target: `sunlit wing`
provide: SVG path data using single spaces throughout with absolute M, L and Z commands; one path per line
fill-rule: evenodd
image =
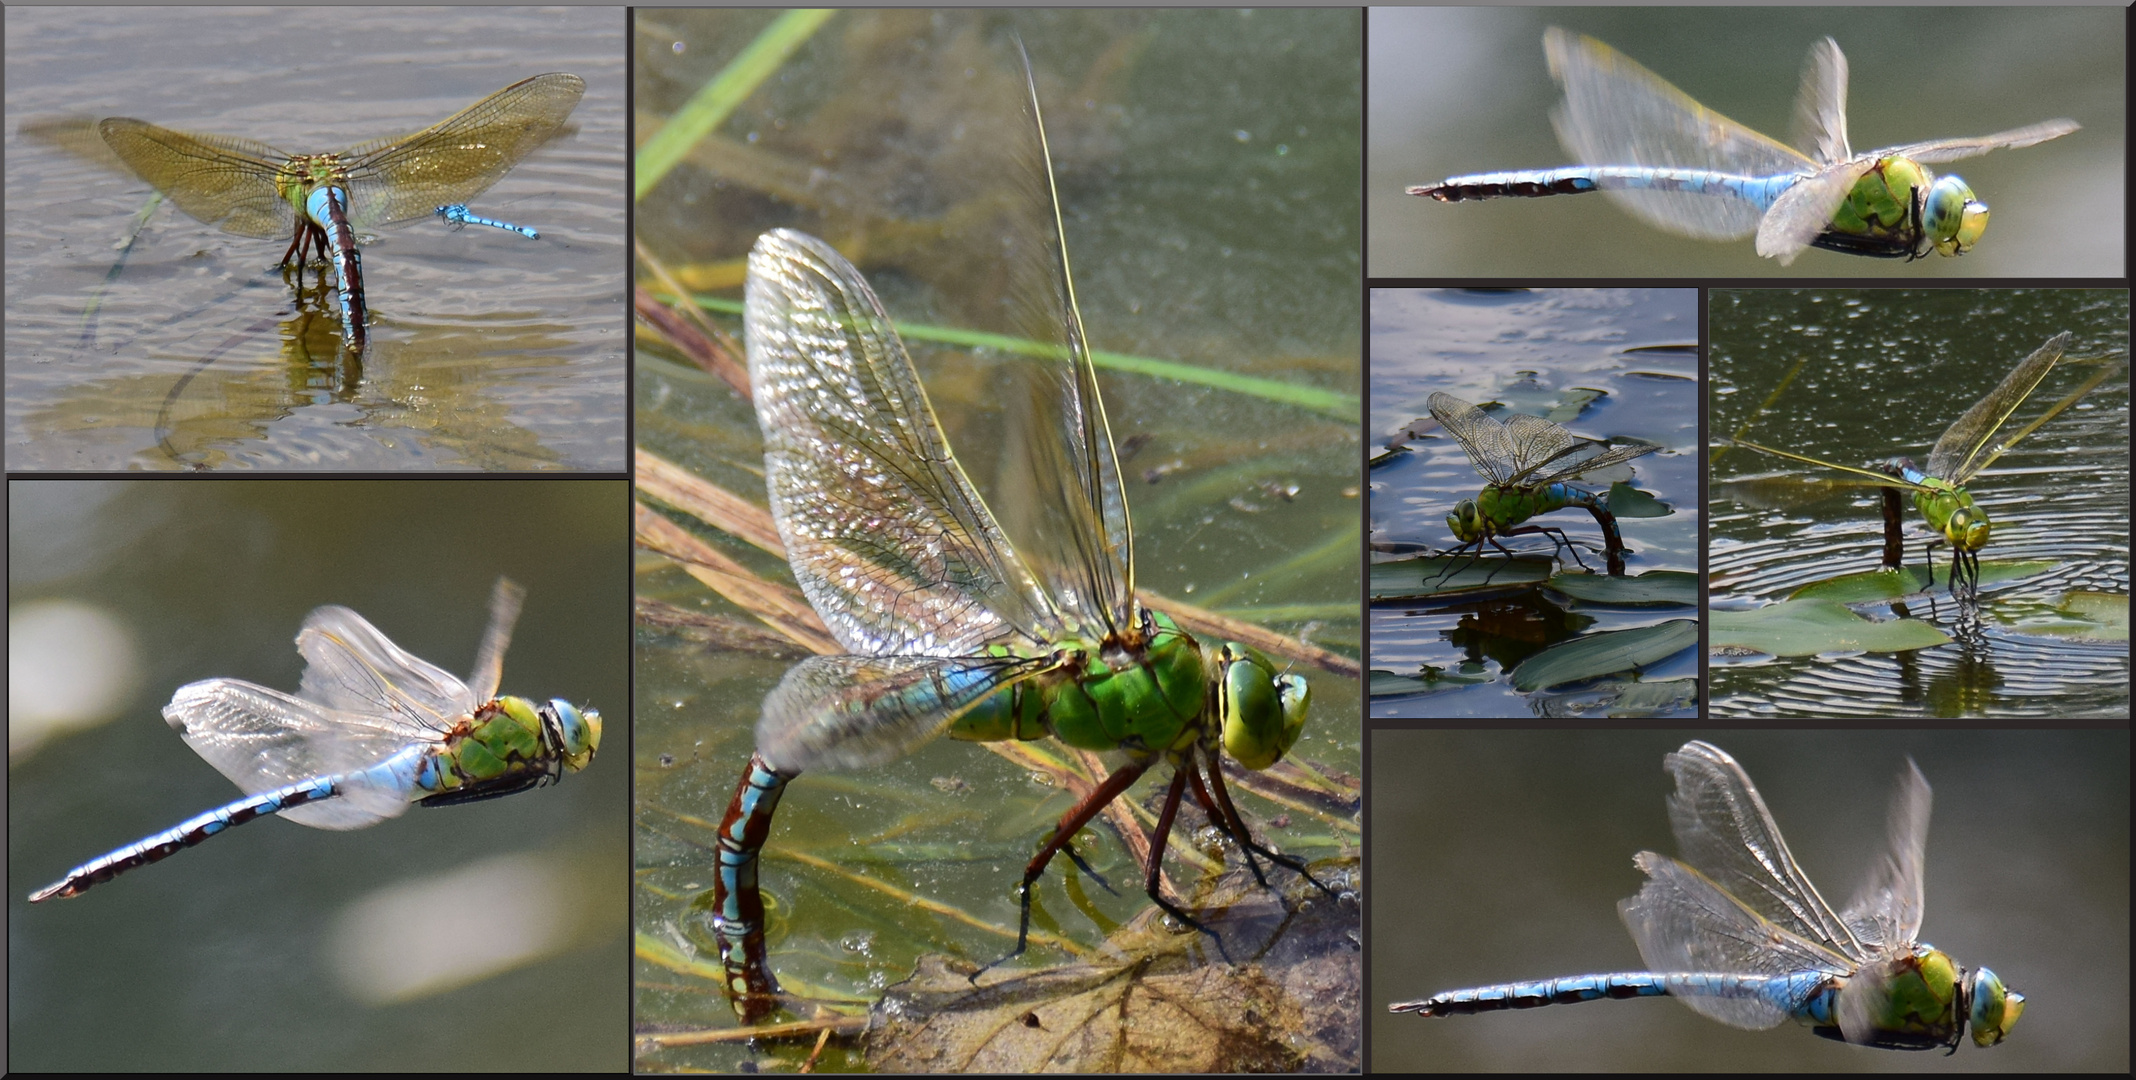
M 417 741 L 416 733 L 377 723 L 377 718 L 337 712 L 316 703 L 240 680 L 221 678 L 192 683 L 179 689 L 163 714 L 190 747 L 249 795 L 320 776 L 342 773 L 382 761 Z M 361 788 L 342 798 L 286 809 L 281 815 L 311 827 L 353 830 L 399 814 L 407 801 L 391 792 Z
M 1638 458 L 1662 448 L 1656 444 L 1628 444 L 1605 448 L 1592 456 L 1553 468 L 1522 481 L 1538 485 L 1546 485 L 1573 478 Z M 1590 446 L 1601 447 L 1601 443 L 1591 443 Z
M 752 385 L 764 441 L 769 501 L 798 583 L 840 644 L 852 654 L 969 657 L 995 642 L 1018 638 L 1035 648 L 1062 635 L 1065 627 L 1038 581 L 1018 556 L 952 454 L 910 360 L 878 299 L 857 270 L 827 244 L 798 232 L 776 230 L 760 236 L 749 257 L 745 320 Z
M 1746 176 L 1815 173 L 1818 164 L 1793 149 L 1706 108 L 1670 84 L 1598 40 L 1553 27 L 1544 34 L 1549 69 L 1564 89 L 1565 99 L 1552 115 L 1560 139 L 1580 164 L 1690 168 Z M 1764 209 L 1749 200 L 1661 190 L 1612 190 L 1606 194 L 1647 223 L 1677 234 L 1710 239 L 1732 239 L 1756 230 Z
M 1008 281 L 1009 333 L 1056 347 L 1057 358 L 1020 360 L 1008 365 L 1015 390 L 1005 394 L 1008 438 L 996 507 L 1007 535 L 1050 594 L 1057 610 L 1093 637 L 1132 624 L 1132 529 L 1121 487 L 1115 449 L 1073 289 L 1051 159 L 1029 61 L 1018 46 L 1022 64 L 1022 108 L 1003 141 L 1000 180 L 1008 186 L 1009 201 L 998 221 L 1000 235 L 984 249 L 984 258 L 1003 257 Z
M 1487 415 L 1474 405 L 1442 392 L 1434 392 L 1428 400 L 1428 409 L 1441 426 L 1459 442 L 1478 471 L 1495 484 L 1508 484 L 1523 467 L 1522 454 L 1516 451 L 1513 436 L 1507 425 Z M 1570 443 L 1551 440 L 1552 449 L 1560 453 Z M 1548 438 L 1547 432 L 1533 432 L 1530 436 Z M 1549 454 L 1537 454 L 1538 459 L 1547 460 Z M 1526 414 L 1515 414 L 1513 420 L 1518 421 Z
M 1806 59 L 1796 105 L 1793 136 L 1794 144 L 1800 151 L 1822 166 L 1846 161 L 1852 157 L 1847 130 L 1846 107 L 1849 73 L 1846 59 L 1835 41 L 1828 37 L 1813 44 Z
M 450 673 L 399 648 L 361 616 L 349 608 L 329 604 L 311 612 L 297 638 L 299 652 L 307 661 L 298 696 L 345 715 L 344 719 L 396 734 L 402 743 L 437 739 L 482 703 L 471 689 Z
M 293 227 L 293 209 L 277 190 L 274 178 L 288 155 L 266 144 L 235 137 L 187 134 L 130 118 L 116 117 L 102 120 L 97 126 L 106 145 L 126 166 L 193 218 L 234 234 L 258 238 L 288 237 Z
M 490 606 L 490 620 L 469 681 L 469 687 L 476 702 L 482 703 L 493 700 L 501 683 L 503 659 L 524 599 L 525 590 L 507 578 L 500 577 L 493 588 Z
M 1873 151 L 1870 157 L 1903 156 L 1925 164 L 1939 164 L 1978 156 L 1997 149 L 2026 147 L 2071 133 L 2079 129 L 2080 125 L 2068 119 L 2055 119 L 1986 136 L 1928 141 Z
M 1879 486 L 1927 492 L 1935 490 L 1925 486 L 1912 483 L 1899 477 L 1862 468 L 1834 463 L 1737 439 L 1722 437 L 1720 442 L 1773 456 L 1846 473 L 1871 482 Z
M 1867 955 L 1845 922 L 1833 912 L 1795 863 L 1771 815 L 1740 765 L 1721 749 L 1696 740 L 1664 758 L 1677 786 L 1667 802 L 1681 860 L 1768 922 L 1805 941 L 1858 962 Z
M 1887 819 L 1887 848 L 1858 892 L 1842 910 L 1842 917 L 1863 943 L 1891 950 L 1908 948 L 1917 940 L 1925 909 L 1924 876 L 1925 852 L 1932 801 L 1930 786 L 1910 759 L 1893 793 Z
M 757 750 L 778 769 L 791 772 L 819 769 L 857 769 L 889 762 L 934 738 L 970 708 L 994 692 L 1053 666 L 1051 658 L 880 656 L 815 656 L 791 668 L 765 701 L 757 730 Z
M 1776 258 L 1785 265 L 1809 246 L 1813 240 L 1831 224 L 1834 214 L 1858 181 L 1874 167 L 1879 159 L 1877 155 L 1863 155 L 1854 159 L 1830 166 L 1790 187 L 1777 198 L 1757 226 L 1756 249 L 1761 256 Z
M 1777 976 L 1809 970 L 1845 974 L 1856 967 L 1848 958 L 1767 919 L 1705 875 L 1680 861 L 1650 852 L 1640 852 L 1634 862 L 1650 877 L 1639 893 L 1619 903 L 1619 913 L 1633 937 L 1648 970 L 1659 973 L 1686 972 Z M 1790 1018 L 1789 1010 L 1763 998 L 1690 995 L 1678 998 L 1694 1011 L 1729 1025 L 1753 1030 L 1773 1027 Z
M 2049 374 L 2074 336 L 2066 331 L 2050 339 L 2017 365 L 2000 383 L 1948 427 L 1930 452 L 1927 471 L 1932 475 L 1963 485 L 2015 440 L 1997 444 L 1995 436 Z
M 585 92 L 585 81 L 569 73 L 549 73 L 523 80 L 488 96 L 429 128 L 409 135 L 366 143 L 340 154 L 350 171 L 351 223 L 361 231 L 387 227 L 430 218 L 439 206 L 466 202 L 486 190 L 528 154 L 556 135 Z

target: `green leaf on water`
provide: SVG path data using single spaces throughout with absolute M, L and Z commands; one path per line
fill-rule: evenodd
M 1381 669 L 1371 669 L 1368 694 L 1372 696 L 1400 696 L 1429 693 L 1461 686 L 1492 682 L 1496 676 L 1487 670 L 1468 670 L 1473 666 L 1464 664 L 1458 673 L 1425 664 L 1417 675 L 1404 675 Z
M 1440 598 L 1464 593 L 1492 591 L 1538 583 L 1548 580 L 1556 568 L 1556 559 L 1542 556 L 1504 557 L 1478 557 L 1465 555 L 1438 555 L 1372 564 L 1370 571 L 1370 597 L 1373 602 Z
M 1618 481 L 1609 488 L 1606 500 L 1609 511 L 1618 518 L 1650 518 L 1667 516 L 1674 513 L 1673 508 L 1652 495 L 1633 486 L 1628 481 Z
M 1948 587 L 1950 563 L 1946 560 L 1936 563 L 1933 580 L 1917 565 L 1850 573 L 1808 583 L 1792 591 L 1787 599 L 1823 599 L 1845 604 L 1877 603 L 1920 594 L 1936 587 Z M 2052 570 L 2062 564 L 2051 560 L 1981 560 L 1979 582 L 1982 587 L 2032 576 Z
M 1515 688 L 1532 691 L 1648 666 L 1696 644 L 1699 633 L 1695 619 L 1674 619 L 1650 626 L 1593 633 L 1548 647 L 1518 664 L 1510 674 Z
M 1892 652 L 1919 649 L 1948 643 L 1953 639 L 1932 625 L 1912 618 L 1876 622 L 1861 616 L 1844 605 L 1831 599 L 1793 599 L 1750 611 L 1712 611 L 1708 644 L 1784 656 L 1798 656 L 1847 651 Z
M 1548 588 L 1568 596 L 1592 603 L 1634 606 L 1659 605 L 1677 605 L 1694 606 L 1698 603 L 1698 574 L 1678 571 L 1652 571 L 1629 577 L 1592 574 L 1559 574 L 1549 579 Z

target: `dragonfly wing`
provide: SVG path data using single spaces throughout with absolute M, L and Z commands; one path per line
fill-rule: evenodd
M 279 238 L 292 233 L 294 210 L 277 190 L 276 176 L 289 155 L 262 143 L 232 137 L 192 135 L 129 118 L 106 118 L 97 125 L 104 142 L 127 167 L 195 219 L 234 234 L 258 238 Z
M 1865 155 L 1827 168 L 1798 182 L 1780 195 L 1758 225 L 1756 247 L 1761 256 L 1775 258 L 1785 266 L 1810 245 L 1812 241 L 1832 223 L 1833 215 L 1858 180 L 1876 165 L 1878 158 L 1872 155 Z
M 986 645 L 1018 634 L 1033 644 L 1059 638 L 1065 628 L 1039 583 L 1019 557 L 952 454 L 902 343 L 861 273 L 824 242 L 797 232 L 776 229 L 761 236 L 751 251 L 745 295 L 745 324 L 752 385 L 763 435 L 770 506 L 799 584 L 842 647 L 858 655 L 912 654 L 959 657 L 981 653 Z
M 1812 46 L 1806 59 L 1797 99 L 1794 126 L 1794 145 L 1820 165 L 1841 162 L 1851 158 L 1845 113 L 1849 76 L 1846 58 L 1834 40 L 1827 37 Z
M 479 704 L 494 699 L 499 688 L 504 655 L 508 647 L 513 627 L 519 615 L 525 594 L 524 588 L 501 576 L 493 588 L 490 609 L 491 617 L 468 684 L 473 698 Z
M 1539 486 L 1550 484 L 1569 479 L 1629 461 L 1661 449 L 1657 444 L 1627 444 L 1619 446 L 1613 446 L 1569 464 L 1548 470 L 1541 475 L 1530 478 L 1525 482 Z M 1599 442 L 1589 446 L 1603 446 Z
M 1631 933 L 1649 970 L 1656 972 L 1691 972 L 1775 976 L 1811 970 L 1842 974 L 1855 970 L 1854 962 L 1767 920 L 1708 876 L 1682 862 L 1651 852 L 1640 852 L 1634 861 L 1650 878 L 1638 894 L 1619 903 L 1619 912 Z M 1752 1030 L 1770 1028 L 1789 1018 L 1795 1002 L 1759 997 L 1684 996 L 1679 999 L 1695 1011 L 1728 1025 Z
M 241 680 L 217 678 L 181 686 L 163 712 L 166 720 L 198 754 L 248 794 L 257 794 L 318 776 L 338 774 L 371 765 L 407 748 L 408 738 L 313 702 Z M 280 815 L 314 828 L 358 829 L 402 812 L 408 803 L 404 796 L 366 788 L 342 798 L 307 804 Z
M 1665 765 L 1678 786 L 1667 801 L 1681 859 L 1732 897 L 1740 898 L 1756 915 L 1797 937 L 1858 961 L 1866 955 L 1848 926 L 1831 909 L 1795 863 L 1776 824 L 1742 767 L 1723 750 L 1696 740 L 1665 757 Z
M 1510 483 L 1521 468 L 1521 454 L 1517 453 L 1507 425 L 1489 416 L 1473 405 L 1443 392 L 1434 392 L 1428 400 L 1428 411 L 1463 447 L 1476 469 L 1495 484 Z M 1525 415 L 1516 413 L 1513 419 L 1517 422 Z
M 1551 27 L 1544 36 L 1550 71 L 1564 89 L 1565 99 L 1552 116 L 1562 143 L 1580 164 L 1687 168 L 1754 177 L 1814 173 L 1816 164 L 1793 149 L 1706 108 L 1670 84 L 1598 40 Z M 1624 207 L 1653 226 L 1682 235 L 1712 239 L 1740 238 L 1756 229 L 1764 207 L 1751 200 L 1671 191 L 1608 191 Z
M 1961 485 L 1968 481 L 2002 450 L 1993 437 L 2024 403 L 2060 359 L 2073 337 L 2067 330 L 2050 339 L 2017 365 L 2000 383 L 1947 428 L 1930 452 L 1927 470 L 1929 474 Z
M 791 668 L 765 701 L 757 732 L 758 751 L 780 771 L 865 768 L 893 760 L 935 737 L 987 695 L 1053 666 L 1051 658 L 981 657 L 863 656 L 815 656 Z
M 586 90 L 584 80 L 569 73 L 549 73 L 523 80 L 488 96 L 435 125 L 410 135 L 363 144 L 341 154 L 350 171 L 352 224 L 359 230 L 371 230 L 429 218 L 439 206 L 465 203 L 486 190 L 529 153 L 556 136 Z
M 1053 347 L 1056 355 L 1006 364 L 1013 389 L 1004 395 L 1009 436 L 999 483 L 1001 523 L 1014 546 L 1048 590 L 1055 607 L 1091 637 L 1102 637 L 1114 628 L 1132 626 L 1132 544 L 1129 514 L 1122 492 L 1115 449 L 1074 292 L 1049 148 L 1028 56 L 1023 56 L 1022 109 L 998 148 L 1004 160 L 991 173 L 1007 190 L 1001 213 L 986 220 L 979 250 L 1002 253 L 1005 260 L 1008 332 Z
M 311 612 L 297 638 L 298 649 L 307 662 L 298 695 L 343 715 L 345 719 L 386 732 L 402 745 L 418 741 L 436 741 L 482 703 L 469 687 L 452 674 L 399 648 L 352 609 L 328 604 Z
M 1873 157 L 1896 156 L 1906 157 L 1924 164 L 1938 164 L 1978 156 L 1996 149 L 2025 147 L 2056 138 L 2078 130 L 2080 125 L 2068 119 L 2055 119 L 1986 136 L 1929 141 L 1875 151 Z
M 1905 952 L 1917 939 L 1925 908 L 1924 883 L 1925 848 L 1932 801 L 1931 790 L 1918 768 L 1909 760 L 1907 770 L 1901 774 L 1890 804 L 1887 823 L 1888 848 L 1861 889 L 1842 911 L 1842 915 L 1860 941 L 1888 952 Z

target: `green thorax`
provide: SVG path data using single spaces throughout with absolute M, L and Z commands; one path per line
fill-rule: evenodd
M 1595 506 L 1595 496 L 1563 483 L 1554 483 L 1540 487 L 1517 487 L 1493 486 L 1485 488 L 1472 500 L 1460 501 L 1446 519 L 1453 534 L 1463 543 L 1471 543 L 1488 536 L 1499 535 L 1531 517 L 1574 505 Z
M 560 700 L 541 705 L 520 697 L 502 696 L 482 706 L 456 726 L 438 755 L 435 771 L 424 777 L 424 789 L 434 796 L 472 798 L 519 789 L 585 766 L 597 750 L 601 731 L 600 715 L 591 709 L 581 711 Z
M 1967 975 L 1947 953 L 1919 943 L 1908 954 L 1874 962 L 1846 978 L 1828 1012 L 1815 1023 L 1818 1033 L 1836 1039 L 1846 1038 L 1837 1020 L 1851 1012 L 1866 1022 L 1866 1044 L 1891 1049 L 1936 1049 L 1956 1046 L 1969 1020 Z M 1981 972 L 1971 977 L 1976 987 L 1983 985 L 1982 975 L 1995 984 L 1990 990 L 1998 1010 L 2012 996 L 2016 1007 L 1993 1018 L 1991 1031 L 1974 1031 L 1975 1041 L 1985 1046 L 1999 1041 L 2022 1007 L 2022 995 L 2006 995 L 1992 973 Z M 1970 1016 L 1982 1015 L 1976 1008 Z
M 1227 750 L 1250 769 L 1266 768 L 1291 747 L 1302 728 L 1309 695 L 1303 678 L 1279 673 L 1267 657 L 1245 645 L 1227 642 L 1208 656 L 1199 642 L 1163 613 L 1143 611 L 1135 641 L 1065 642 L 1055 652 L 1069 659 L 1051 670 L 990 695 L 952 724 L 951 737 L 976 741 L 1054 737 L 1071 746 L 1092 751 L 1125 750 L 1139 754 L 1185 751 L 1198 741 L 1222 739 Z
M 1991 524 L 1985 512 L 1977 506 L 1969 492 L 1940 478 L 1923 475 L 1917 481 L 1921 486 L 1912 490 L 1913 501 L 1929 525 L 1944 536 L 1955 549 L 1962 552 L 1976 552 L 1986 547 L 1991 531 Z
M 293 207 L 299 220 L 311 220 L 306 204 L 310 194 L 324 186 L 337 186 L 347 191 L 349 184 L 348 169 L 336 153 L 313 155 L 293 155 L 277 170 L 276 183 L 278 195 Z M 313 222 L 325 228 L 328 222 Z
M 1834 213 L 1828 232 L 1864 241 L 1859 247 L 1895 254 L 1927 254 L 1921 245 L 1925 238 L 1940 255 L 1961 255 L 1979 241 L 1988 221 L 1988 208 L 1976 199 L 1971 189 L 1955 176 L 1936 178 L 1925 168 L 1908 158 L 1893 156 L 1880 159 L 1855 184 Z

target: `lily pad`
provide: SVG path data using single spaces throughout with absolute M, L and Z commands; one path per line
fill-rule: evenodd
M 1532 691 L 1648 666 L 1696 644 L 1699 630 L 1695 619 L 1675 619 L 1644 627 L 1593 633 L 1546 648 L 1518 664 L 1509 675 L 1515 687 L 1524 691 Z
M 2129 597 L 2123 594 L 2074 591 L 2064 595 L 2053 611 L 2058 618 L 2052 621 L 2037 619 L 2024 621 L 2016 627 L 2024 633 L 2081 640 L 2108 641 L 2127 641 L 2129 637 Z
M 1928 623 L 1913 619 L 1875 621 L 1863 617 L 1839 602 L 1828 599 L 1793 599 L 1750 611 L 1712 611 L 1708 642 L 1714 647 L 1732 647 L 1783 656 L 1801 656 L 1844 651 L 1893 652 L 1932 647 L 1950 642 L 1952 638 Z
M 1877 603 L 1920 594 L 1936 587 L 1948 587 L 1950 563 L 1946 560 L 1936 564 L 1933 579 L 1918 564 L 1851 573 L 1808 583 L 1790 592 L 1788 599 L 1823 599 L 1845 604 Z M 1979 585 L 1983 587 L 2048 572 L 2062 564 L 2051 560 L 1982 560 L 1979 565 Z
M 1672 507 L 1628 482 L 1619 480 L 1610 487 L 1606 500 L 1609 511 L 1617 518 L 1654 518 L 1668 516 L 1675 512 Z
M 1555 558 L 1538 556 L 1504 557 L 1481 557 L 1464 554 L 1431 556 L 1373 564 L 1370 569 L 1371 598 L 1374 602 L 1440 598 L 1456 594 L 1489 591 L 1539 583 L 1548 580 L 1557 567 Z
M 1576 599 L 1593 603 L 1630 606 L 1663 605 L 1697 606 L 1699 577 L 1692 573 L 1676 571 L 1652 571 L 1633 576 L 1613 576 L 1593 574 L 1559 574 L 1549 579 L 1548 588 Z
M 1465 685 L 1471 685 L 1493 681 L 1495 676 L 1486 671 L 1451 673 L 1426 664 L 1418 675 L 1404 675 L 1381 669 L 1371 669 L 1368 690 L 1370 697 L 1399 696 L 1429 693 Z

